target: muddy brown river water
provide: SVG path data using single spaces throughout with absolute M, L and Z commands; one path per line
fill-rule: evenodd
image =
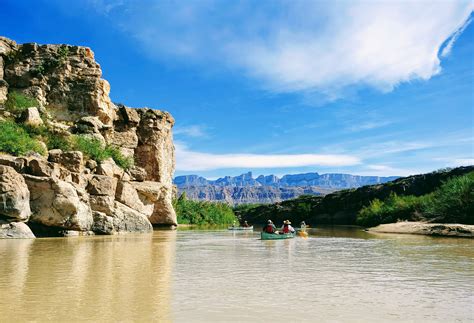
M 394 321 L 429 322 L 474 322 L 474 240 L 458 238 L 438 238 L 410 235 L 376 235 L 367 233 L 356 228 L 334 227 L 312 229 L 308 239 L 299 238 L 279 241 L 260 241 L 258 232 L 232 232 L 225 230 L 196 230 L 156 231 L 152 234 L 23 240 L 0 240 L 0 322 L 21 321 L 76 321 L 245 322 L 371 322 Z

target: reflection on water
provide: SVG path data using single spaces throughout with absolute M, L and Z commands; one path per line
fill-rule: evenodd
M 83 237 L 66 239 L 0 240 L 0 321 L 26 320 L 163 321 L 189 322 L 194 321 L 345 321 L 374 322 L 395 320 L 410 321 L 473 321 L 474 241 L 469 239 L 435 238 L 407 235 L 374 235 L 355 228 L 317 228 L 310 229 L 310 238 L 273 241 L 259 241 L 259 232 L 234 232 L 220 229 L 163 231 L 156 231 L 151 235 L 132 235 L 105 237 Z
M 44 321 L 49 320 L 130 320 L 134 319 L 170 321 L 170 282 L 174 260 L 176 232 L 170 231 L 163 231 L 156 235 L 126 235 L 110 237 L 86 237 L 67 239 L 0 240 L 0 321 L 11 321 L 15 319 Z

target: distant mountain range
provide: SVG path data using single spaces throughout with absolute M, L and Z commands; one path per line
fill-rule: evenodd
M 326 174 L 310 173 L 289 175 L 285 175 L 280 178 L 274 175 L 253 177 L 252 172 L 249 172 L 235 177 L 227 176 L 214 180 L 209 180 L 203 177 L 196 175 L 190 175 L 178 176 L 174 179 L 174 183 L 177 187 L 180 195 L 184 191 L 189 199 L 198 200 L 219 201 L 231 204 L 258 203 L 273 203 L 295 198 L 302 195 L 324 195 L 338 190 L 350 188 L 357 188 L 362 186 L 383 183 L 399 178 L 395 176 L 388 177 L 368 176 L 364 176 L 345 174 Z

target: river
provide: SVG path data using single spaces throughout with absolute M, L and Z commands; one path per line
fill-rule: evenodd
M 274 241 L 260 241 L 258 232 L 232 232 L 225 230 L 196 230 L 156 231 L 152 234 L 39 239 L 33 240 L 0 240 L 0 322 L 19 321 L 160 321 L 193 322 L 197 321 L 324 322 L 376 322 L 387 321 L 438 322 L 474 321 L 474 241 L 470 239 L 452 238 L 438 238 L 410 235 L 373 235 L 356 228 L 335 227 L 311 229 L 309 238 Z

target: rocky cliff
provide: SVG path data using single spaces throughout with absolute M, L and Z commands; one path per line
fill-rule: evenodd
M 114 104 L 109 97 L 110 85 L 102 77 L 100 65 L 94 60 L 94 53 L 87 47 L 64 45 L 17 44 L 11 40 L 0 36 L 0 125 L 12 132 L 11 138 L 30 138 L 36 148 L 23 153 L 13 147 L 7 147 L 8 133 L 0 153 L 0 237 L 33 237 L 30 228 L 37 234 L 59 235 L 110 234 L 121 232 L 151 232 L 153 224 L 176 226 L 176 217 L 171 201 L 173 193 L 174 149 L 172 138 L 173 118 L 169 113 L 148 108 L 136 109 Z M 67 143 L 81 141 L 83 146 L 77 144 L 68 149 L 52 149 L 60 142 Z M 30 97 L 35 104 L 25 105 L 20 101 Z M 89 152 L 93 149 L 98 149 L 99 158 Z M 119 164 L 120 160 L 129 160 L 123 165 Z M 99 154 L 109 150 L 109 155 Z
M 308 195 L 321 196 L 342 189 L 362 187 L 360 186 L 384 183 L 396 179 L 397 177 L 362 176 L 345 174 L 324 174 L 312 173 L 285 175 L 280 178 L 274 175 L 265 176 L 261 175 L 254 179 L 252 172 L 249 172 L 235 177 L 227 176 L 214 180 L 208 180 L 200 176 L 194 175 L 177 176 L 174 181 L 179 190 L 179 194 L 186 192 L 188 198 L 195 200 L 203 200 L 224 202 L 235 205 L 249 203 L 273 203 L 295 198 L 304 195 Z

